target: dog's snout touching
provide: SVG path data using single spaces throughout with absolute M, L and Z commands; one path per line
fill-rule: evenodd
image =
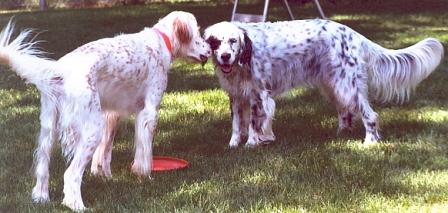
M 207 62 L 208 58 L 207 56 L 201 54 L 200 57 L 201 62 Z
M 221 55 L 221 59 L 224 61 L 222 62 L 228 62 L 231 56 L 231 54 L 229 53 L 224 53 Z
M 200 56 L 200 60 L 203 66 L 206 62 L 207 62 L 208 58 L 207 56 L 201 54 Z

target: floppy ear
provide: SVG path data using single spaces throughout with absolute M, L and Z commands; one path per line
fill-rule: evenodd
M 242 65 L 247 64 L 250 66 L 252 54 L 252 42 L 249 37 L 248 37 L 246 32 L 243 32 L 241 38 L 240 37 L 241 41 L 242 44 L 240 52 L 240 57 L 239 64 Z
M 192 33 L 190 27 L 186 23 L 182 21 L 177 18 L 175 18 L 173 24 L 174 33 L 177 38 L 180 42 L 180 43 L 187 44 L 192 40 Z

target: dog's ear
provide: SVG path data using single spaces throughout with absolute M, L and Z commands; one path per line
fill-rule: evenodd
M 174 33 L 180 43 L 187 44 L 188 44 L 191 42 L 192 38 L 192 32 L 188 24 L 184 22 L 177 18 L 175 18 L 173 24 Z
M 240 39 L 241 39 L 241 44 L 242 44 L 240 52 L 240 56 L 239 63 L 241 66 L 245 64 L 247 64 L 250 66 L 252 55 L 252 42 L 249 37 L 248 37 L 246 32 L 243 32 Z

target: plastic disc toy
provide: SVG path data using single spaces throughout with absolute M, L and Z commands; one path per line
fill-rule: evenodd
M 188 162 L 182 159 L 175 158 L 171 157 L 163 156 L 154 156 L 153 159 L 153 164 L 152 171 L 169 171 L 183 169 L 187 167 L 188 167 Z

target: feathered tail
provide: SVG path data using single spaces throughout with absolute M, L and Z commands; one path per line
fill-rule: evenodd
M 35 85 L 41 93 L 48 95 L 51 97 L 53 92 L 50 83 L 58 74 L 55 72 L 56 62 L 43 57 L 44 52 L 38 49 L 36 46 L 39 42 L 34 40 L 33 38 L 30 39 L 31 30 L 23 30 L 12 42 L 11 39 L 13 32 L 13 24 L 11 20 L 9 22 L 0 34 L 0 64 L 7 65 L 21 77 L 26 80 L 26 81 Z
M 370 59 L 369 64 L 369 86 L 374 89 L 375 93 L 374 94 L 376 99 L 385 102 L 389 102 L 394 100 L 401 103 L 409 99 L 410 93 L 415 89 L 418 84 L 434 71 L 436 67 L 440 64 L 444 51 L 442 44 L 437 40 L 433 38 L 428 38 L 419 42 L 412 46 L 403 49 L 393 50 L 383 48 L 372 42 L 367 46 L 373 46 L 373 48 L 367 48 L 370 50 L 367 57 Z

